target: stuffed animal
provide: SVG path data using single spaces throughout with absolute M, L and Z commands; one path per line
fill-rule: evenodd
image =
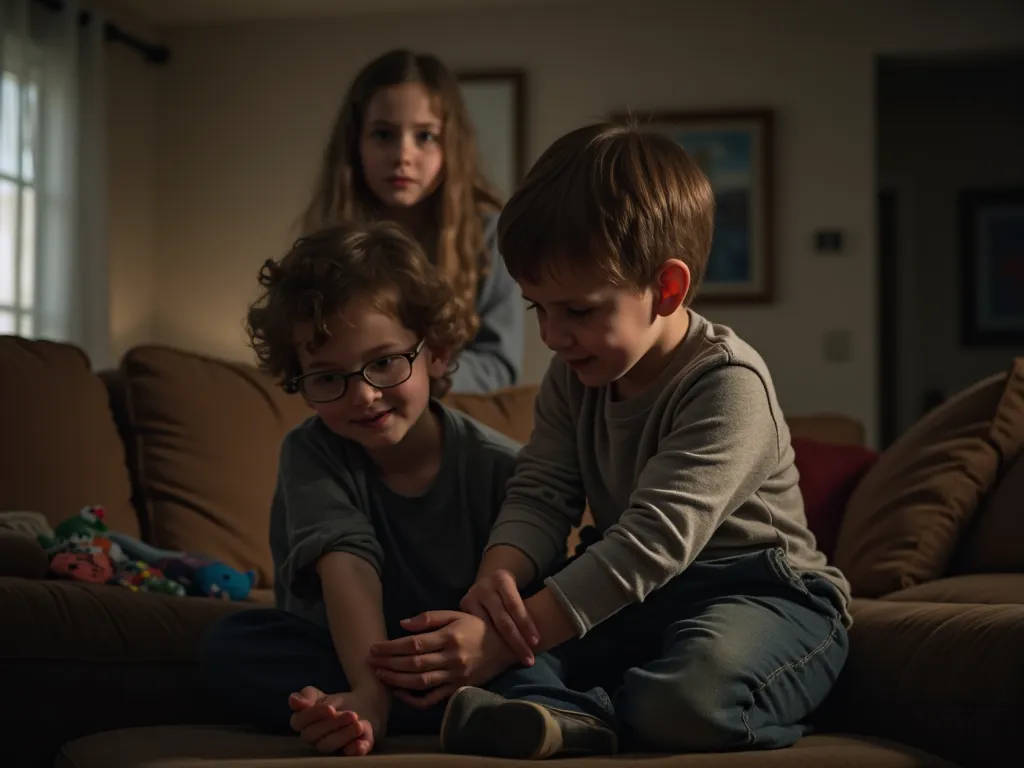
M 255 583 L 256 575 L 252 570 L 242 573 L 224 563 L 203 558 L 199 556 L 186 554 L 181 557 L 160 560 L 155 563 L 170 578 L 184 585 L 190 595 L 214 597 L 224 599 L 245 600 Z
M 50 574 L 58 578 L 63 578 L 95 584 L 102 584 L 107 582 L 112 578 L 114 571 L 113 565 L 108 555 L 103 552 L 80 552 L 64 551 L 55 553 L 50 560 L 48 570 Z
M 154 568 L 142 561 L 136 561 L 127 564 L 115 575 L 114 582 L 134 591 L 149 592 L 179 596 L 184 596 L 186 592 L 185 587 L 177 582 L 168 578 L 158 569 Z
M 113 562 L 125 559 L 119 546 L 108 537 L 109 530 L 104 521 L 106 514 L 101 506 L 86 506 L 81 509 L 78 514 L 59 523 L 54 530 L 52 537 L 42 534 L 38 537 L 39 542 L 49 553 L 64 552 L 104 553 Z
M 213 562 L 197 570 L 194 576 L 194 583 L 201 594 L 222 599 L 241 600 L 246 599 L 255 584 L 256 576 L 255 572 L 251 570 L 242 573 L 220 562 Z
M 110 537 L 129 556 L 147 563 L 152 567 L 160 570 L 165 577 L 184 586 L 187 594 L 195 596 L 210 596 L 224 599 L 245 600 L 255 583 L 256 575 L 254 571 L 241 572 L 223 563 L 196 553 L 159 549 L 124 534 L 110 533 Z

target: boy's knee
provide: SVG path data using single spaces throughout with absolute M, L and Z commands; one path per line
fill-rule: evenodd
M 704 649 L 695 648 L 683 670 L 669 660 L 650 665 L 649 670 L 631 669 L 626 674 L 616 707 L 619 717 L 632 735 L 643 748 L 673 752 L 720 751 L 739 748 L 749 744 L 749 732 L 743 715 L 751 699 L 741 693 L 736 671 L 724 656 L 709 646 Z

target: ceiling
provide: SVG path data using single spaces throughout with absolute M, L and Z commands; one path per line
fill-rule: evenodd
M 482 9 L 514 5 L 561 4 L 572 0 L 111 0 L 108 5 L 116 6 L 161 26 L 267 19 L 344 16 L 358 14 L 403 11 L 422 11 L 461 8 Z

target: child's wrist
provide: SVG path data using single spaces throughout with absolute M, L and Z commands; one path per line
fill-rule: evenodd
M 374 706 L 385 712 L 390 710 L 392 699 L 392 692 L 387 686 L 374 676 L 372 679 L 354 682 L 352 686 L 352 693 L 366 700 Z

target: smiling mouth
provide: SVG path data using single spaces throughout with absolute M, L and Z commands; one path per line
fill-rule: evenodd
M 353 423 L 359 426 L 366 427 L 378 427 L 383 425 L 387 420 L 389 416 L 393 413 L 393 408 L 370 416 L 358 419 L 354 419 Z

